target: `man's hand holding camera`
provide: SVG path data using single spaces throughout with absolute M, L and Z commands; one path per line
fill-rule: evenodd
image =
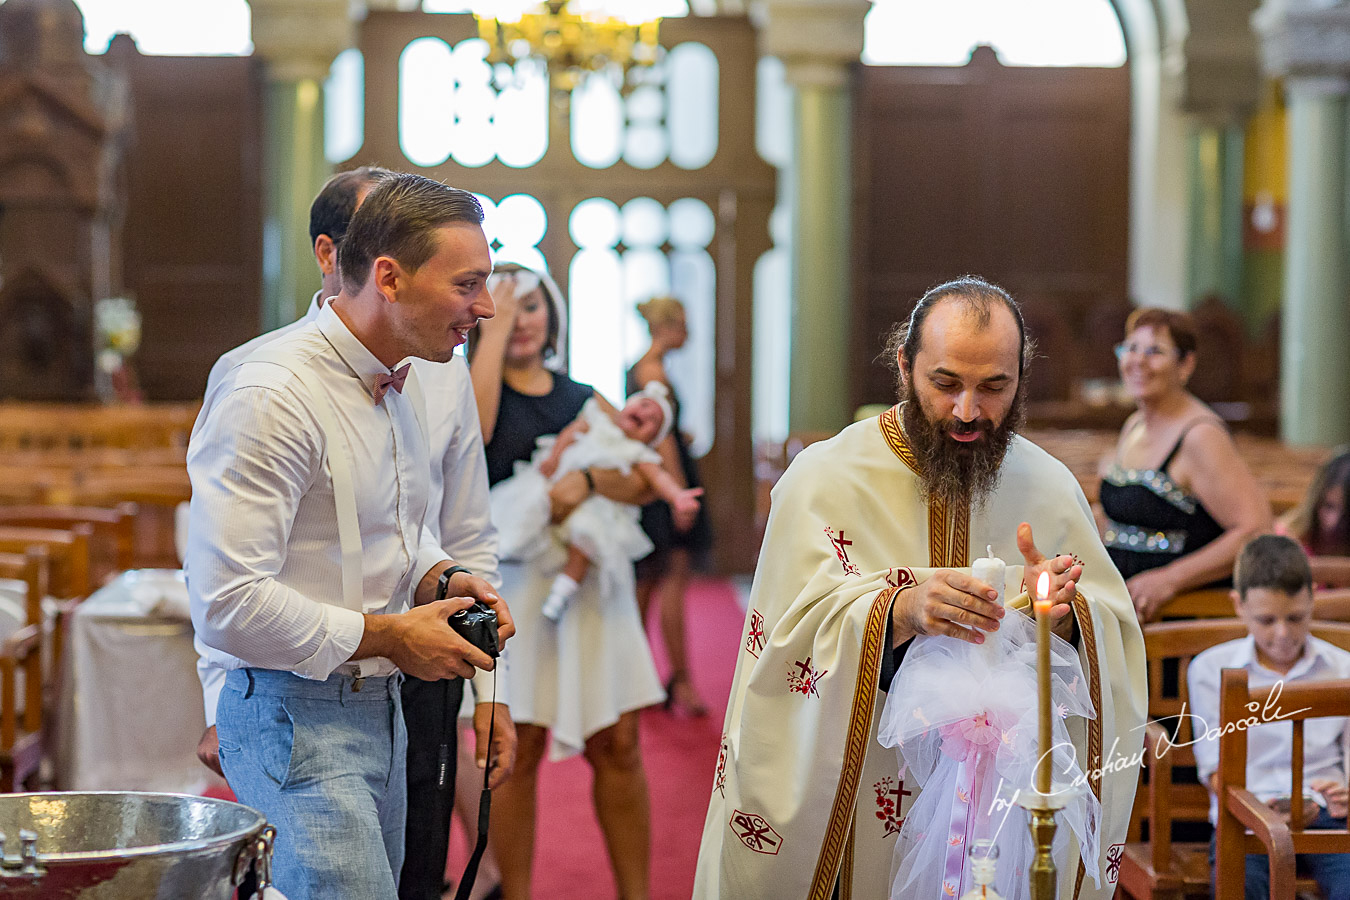
M 440 587 L 441 574 L 454 566 L 448 561 L 434 567 L 423 577 L 415 593 L 415 607 L 407 612 L 395 615 L 365 615 L 365 633 L 352 660 L 374 657 L 387 657 L 406 674 L 425 680 L 436 680 L 452 677 L 471 678 L 475 669 L 492 670 L 496 663 L 488 653 L 468 641 L 449 625 L 450 617 L 481 603 L 496 615 L 499 647 L 516 632 L 507 604 L 485 580 L 463 570 L 453 572 L 448 580 L 445 599 L 433 599 Z

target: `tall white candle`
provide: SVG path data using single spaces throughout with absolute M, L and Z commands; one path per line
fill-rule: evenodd
M 1035 771 L 1035 790 L 1042 794 L 1049 794 L 1051 787 L 1051 764 L 1052 730 L 1050 645 L 1051 626 L 1050 615 L 1052 604 L 1049 598 L 1050 581 L 1048 572 L 1043 572 L 1038 579 L 1033 607 L 1035 614 L 1037 637 L 1038 732 L 1038 759 Z
M 1006 565 L 1003 560 L 994 556 L 990 545 L 986 547 L 988 556 L 976 559 L 972 565 L 972 576 L 988 584 L 998 592 L 997 604 L 1003 605 L 1005 594 Z M 985 642 L 982 646 L 986 648 L 991 660 L 995 657 L 998 632 L 984 632 Z

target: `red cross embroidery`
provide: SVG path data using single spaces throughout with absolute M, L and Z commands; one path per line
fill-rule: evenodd
M 776 855 L 781 848 L 782 838 L 763 817 L 735 810 L 730 821 L 730 827 L 744 845 L 752 851 L 769 855 Z
M 789 666 L 788 683 L 790 691 L 800 693 L 806 696 L 820 696 L 817 687 L 819 681 L 829 670 L 816 671 L 811 664 L 811 658 L 808 657 L 805 661 L 797 661 Z M 795 667 L 798 672 L 791 671 Z
M 843 568 L 845 575 L 860 575 L 860 569 L 851 562 L 846 548 L 853 545 L 853 541 L 845 539 L 843 529 L 836 535 L 832 528 L 827 526 L 824 530 Z
M 726 767 L 729 753 L 729 748 L 725 732 L 721 739 L 715 777 L 714 791 L 719 793 L 725 798 Z
M 766 639 L 764 628 L 764 616 L 757 610 L 752 608 L 745 648 L 748 653 L 757 658 L 765 645 Z
M 1124 843 L 1110 845 L 1106 855 L 1107 864 L 1107 882 L 1113 884 L 1117 883 L 1123 852 Z
M 904 778 L 894 779 L 889 776 L 874 784 L 877 808 L 876 817 L 883 822 L 884 830 L 883 838 L 894 834 L 898 834 L 905 819 L 900 814 L 900 809 L 904 796 L 912 795 L 912 791 L 904 790 Z

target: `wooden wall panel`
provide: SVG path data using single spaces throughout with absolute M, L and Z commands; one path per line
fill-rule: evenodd
M 133 361 L 148 400 L 189 400 L 201 397 L 209 370 L 219 355 L 259 333 L 261 302 L 261 79 L 256 61 L 246 57 L 143 57 L 122 37 L 110 50 L 109 60 L 126 71 L 133 105 L 133 139 L 128 155 L 128 204 L 124 234 L 124 284 L 134 294 L 143 319 L 143 342 Z
M 855 242 L 853 403 L 894 402 L 894 377 L 877 358 L 888 332 L 929 286 L 962 274 L 978 274 L 1006 287 L 1023 303 L 1030 328 L 1047 356 L 1032 367 L 1029 388 L 1034 399 L 1069 399 L 1079 379 L 1110 374 L 1115 366 L 1108 346 L 1085 348 L 1079 338 L 1090 323 L 1127 302 L 1129 85 L 1127 69 L 1043 69 L 1002 67 L 990 49 L 980 48 L 966 67 L 860 67 L 855 84 Z

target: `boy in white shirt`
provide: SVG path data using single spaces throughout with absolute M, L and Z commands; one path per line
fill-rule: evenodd
M 1194 657 L 1188 672 L 1189 701 L 1196 735 L 1219 725 L 1219 688 L 1222 668 L 1245 668 L 1249 673 L 1249 683 L 1253 688 L 1291 682 L 1350 678 L 1350 654 L 1308 633 L 1313 607 L 1311 572 L 1306 555 L 1297 543 L 1284 536 L 1262 535 L 1247 544 L 1236 562 L 1232 595 L 1237 615 L 1247 625 L 1249 636 L 1213 647 Z M 1347 809 L 1345 717 L 1307 719 L 1304 730 L 1304 795 L 1317 805 L 1306 818 L 1309 828 L 1345 830 Z M 1265 723 L 1249 729 L 1246 786 L 1257 798 L 1277 809 L 1288 809 L 1292 759 L 1292 723 L 1287 721 Z M 1350 854 L 1299 854 L 1299 865 L 1313 876 L 1329 900 L 1350 900 Z M 1217 775 L 1219 748 L 1217 740 L 1199 740 L 1193 745 L 1199 776 L 1211 791 L 1210 822 L 1217 823 Z M 1265 854 L 1247 854 L 1245 900 L 1264 900 L 1269 897 L 1269 868 Z

